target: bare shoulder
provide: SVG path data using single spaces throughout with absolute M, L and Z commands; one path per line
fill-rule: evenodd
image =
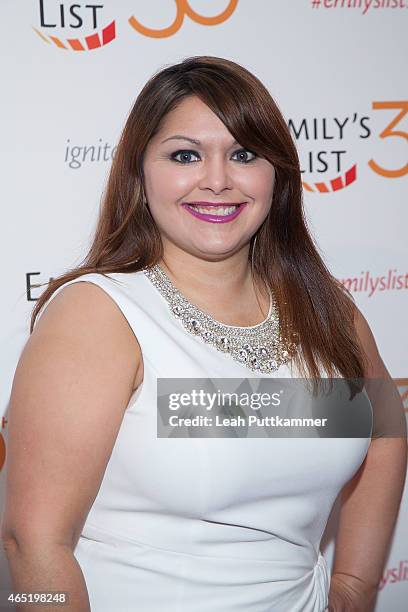
M 117 437 L 132 390 L 138 360 L 135 354 L 135 338 L 124 316 L 112 299 L 98 286 L 84 281 L 65 286 L 47 304 L 21 354 L 13 380 L 8 411 L 9 424 L 6 502 L 2 526 L 3 541 L 15 541 L 32 552 L 41 549 L 45 542 L 55 545 L 63 544 L 74 548 L 87 515 L 97 494 Z
M 122 366 L 124 375 L 132 379 L 131 392 L 140 384 L 143 367 L 141 349 L 133 331 L 119 307 L 110 295 L 99 286 L 94 283 L 85 280 L 64 287 L 48 302 L 42 315 L 37 321 L 29 342 L 46 347 L 52 342 L 58 343 L 73 342 L 84 345 L 87 350 L 95 350 L 101 359 L 104 355 L 106 359 L 114 367 L 113 360 Z
M 372 406 L 373 416 L 373 427 L 372 438 L 389 438 L 389 443 L 394 438 L 400 438 L 406 448 L 407 428 L 404 408 L 401 396 L 395 383 L 381 356 L 373 333 L 367 320 L 355 305 L 354 319 L 356 331 L 367 363 L 365 370 L 365 388 Z
M 358 307 L 354 303 L 354 323 L 358 339 L 363 350 L 367 365 L 367 369 L 366 373 L 369 378 L 374 378 L 389 377 L 389 374 L 382 359 L 372 330 L 367 320 Z

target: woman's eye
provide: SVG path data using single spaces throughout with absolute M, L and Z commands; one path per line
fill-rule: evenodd
M 235 152 L 234 155 L 238 155 L 237 154 L 242 158 L 240 158 L 239 162 L 240 161 L 243 163 L 248 163 L 252 161 L 257 157 L 256 154 L 246 149 L 242 149 L 240 150 Z M 244 159 L 246 158 L 241 156 L 244 156 L 248 154 L 248 153 L 253 156 L 252 159 Z
M 171 159 L 172 159 L 180 163 L 190 163 L 190 160 L 187 158 L 192 155 L 194 156 L 198 156 L 197 152 L 186 150 L 182 150 L 176 152 L 171 155 Z M 180 155 L 182 159 L 177 159 Z
M 194 151 L 188 150 L 179 150 L 172 154 L 171 155 L 171 159 L 183 164 L 187 164 L 191 162 L 190 156 L 194 156 L 199 157 L 198 153 Z M 254 160 L 258 156 L 247 149 L 240 149 L 233 154 L 235 155 L 239 155 L 238 161 L 242 163 L 248 163 Z M 248 160 L 246 157 L 248 154 L 254 156 Z

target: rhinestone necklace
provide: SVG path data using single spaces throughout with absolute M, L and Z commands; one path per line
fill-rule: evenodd
M 280 335 L 279 326 L 279 319 L 273 295 L 270 293 L 270 306 L 267 318 L 262 322 L 254 326 L 244 327 L 227 325 L 217 321 L 187 300 L 173 284 L 169 277 L 157 263 L 153 267 L 142 269 L 145 275 L 159 291 L 166 301 L 172 314 L 179 319 L 188 332 L 199 337 L 206 343 L 210 344 L 223 353 L 227 353 L 236 361 L 246 366 L 253 371 L 261 373 L 268 373 L 276 371 L 281 365 L 287 363 L 292 357 L 291 352 L 296 346 L 292 343 L 284 342 Z

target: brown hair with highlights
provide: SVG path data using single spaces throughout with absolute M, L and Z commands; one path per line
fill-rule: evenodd
M 127 118 L 110 171 L 92 244 L 86 257 L 79 266 L 51 280 L 33 308 L 30 329 L 32 333 L 37 315 L 56 289 L 66 282 L 86 273 L 135 272 L 158 262 L 163 253 L 160 235 L 144 197 L 143 158 L 148 142 L 159 130 L 163 120 L 185 97 L 195 95 L 212 110 L 241 145 L 269 161 L 275 167 L 275 183 L 270 212 L 257 232 L 255 245 L 252 236 L 250 251 L 254 272 L 273 291 L 280 318 L 281 333 L 284 338 L 296 337 L 300 349 L 293 359 L 304 376 L 317 379 L 321 374 L 321 366 L 331 377 L 358 378 L 364 377 L 364 355 L 358 340 L 354 323 L 355 308 L 352 296 L 328 270 L 308 230 L 304 215 L 300 165 L 297 150 L 284 117 L 267 89 L 255 75 L 231 60 L 210 56 L 187 57 L 178 64 L 168 66 L 154 74 L 141 90 Z

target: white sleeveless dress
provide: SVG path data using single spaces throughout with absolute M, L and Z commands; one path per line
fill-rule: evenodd
M 84 575 L 93 612 L 322 612 L 326 609 L 330 578 L 328 566 L 319 546 L 333 504 L 341 488 L 356 472 L 365 458 L 371 438 L 157 438 L 157 377 L 194 378 L 220 377 L 257 378 L 257 374 L 187 331 L 170 310 L 165 299 L 142 271 L 135 273 L 85 274 L 59 288 L 51 299 L 64 287 L 74 282 L 88 281 L 101 287 L 116 303 L 128 321 L 141 347 L 144 363 L 144 381 L 130 399 L 97 496 L 89 513 L 74 553 Z M 295 375 L 288 364 L 268 376 L 287 378 Z

